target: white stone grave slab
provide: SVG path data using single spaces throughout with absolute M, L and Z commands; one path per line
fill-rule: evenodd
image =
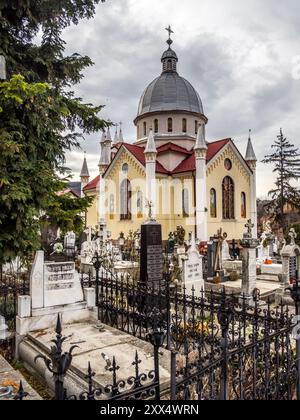
M 196 247 L 194 235 L 192 239 L 192 244 L 190 248 L 187 253 L 187 259 L 183 260 L 183 279 L 186 290 L 186 295 L 191 295 L 194 286 L 195 292 L 195 296 L 201 297 L 201 293 L 205 286 L 203 276 L 203 258 L 198 251 Z
M 32 309 L 38 309 L 77 303 L 83 301 L 83 294 L 78 273 L 75 269 L 75 262 L 62 262 L 56 263 L 54 262 L 44 263 L 44 251 L 38 251 L 32 268 L 31 277 L 30 290 L 32 305 Z

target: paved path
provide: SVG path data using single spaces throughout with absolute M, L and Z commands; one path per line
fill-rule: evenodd
M 12 386 L 14 389 L 14 393 L 18 391 L 20 381 L 22 380 L 24 391 L 30 395 L 25 400 L 40 400 L 42 399 L 30 386 L 22 375 L 17 371 L 0 355 L 0 387 L 5 386 Z M 14 394 L 8 397 L 2 398 L 0 396 L 0 401 L 5 400 L 12 400 L 14 395 Z

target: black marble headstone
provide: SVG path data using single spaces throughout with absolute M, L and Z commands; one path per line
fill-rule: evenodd
M 207 245 L 207 276 L 210 280 L 211 279 L 215 276 L 214 263 L 214 259 L 216 251 L 216 243 L 215 243 L 213 238 L 211 238 Z
M 141 244 L 140 275 L 140 279 L 141 283 L 149 285 L 150 287 L 154 286 L 157 287 L 162 284 L 163 278 L 163 257 L 162 236 L 162 232 L 161 225 L 155 222 L 149 222 L 141 225 Z

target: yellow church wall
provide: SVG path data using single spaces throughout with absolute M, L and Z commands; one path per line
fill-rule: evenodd
M 157 221 L 162 224 L 162 234 L 165 241 L 168 237 L 170 232 L 174 232 L 178 226 L 183 226 L 187 234 L 195 230 L 194 203 L 194 181 L 192 176 L 184 176 L 175 178 L 170 177 L 158 180 L 158 188 L 159 190 L 157 196 L 158 200 L 158 208 Z M 183 217 L 182 198 L 182 190 L 187 188 L 189 197 L 189 203 L 188 207 L 190 217 Z
M 106 177 L 105 181 L 106 187 L 106 194 L 107 228 L 111 233 L 113 239 L 117 239 L 122 231 L 127 236 L 130 231 L 135 231 L 140 229 L 141 224 L 145 222 L 146 218 L 147 210 L 145 207 L 145 198 L 146 182 L 144 169 L 138 161 L 129 153 L 124 149 L 117 161 Z M 132 193 L 131 198 L 131 210 L 132 216 L 131 220 L 120 220 L 120 185 L 124 179 L 130 180 Z M 142 202 L 143 204 L 143 212 L 142 214 L 138 212 L 137 205 L 138 191 L 143 191 L 143 197 Z M 110 212 L 109 204 L 111 195 L 114 195 L 114 211 Z M 122 166 L 127 163 L 128 165 L 128 173 L 122 173 Z
M 241 163 L 240 159 L 230 146 L 227 146 L 221 154 L 208 166 L 207 173 L 207 192 L 208 214 L 208 235 L 212 236 L 217 233 L 217 230 L 221 228 L 228 234 L 228 239 L 238 239 L 242 238 L 247 220 L 251 217 L 250 213 L 251 205 L 251 198 L 250 175 Z M 227 176 L 229 176 L 233 179 L 235 187 L 235 220 L 223 220 L 222 195 L 222 187 L 223 179 Z M 217 195 L 217 218 L 212 218 L 210 212 L 210 191 L 213 187 L 216 191 Z M 246 192 L 247 218 L 242 218 L 241 213 L 241 197 L 242 192 Z M 229 171 L 225 169 L 224 162 L 227 157 L 232 161 L 232 169 Z
M 207 170 L 207 181 L 208 237 L 213 236 L 220 227 L 228 234 L 229 239 L 238 239 L 242 237 L 245 223 L 250 216 L 251 202 L 250 177 L 249 171 L 244 167 L 238 154 L 228 145 L 220 155 L 209 164 Z M 112 239 L 117 239 L 121 231 L 126 235 L 131 231 L 137 231 L 146 220 L 148 212 L 146 205 L 146 187 L 145 170 L 137 160 L 128 152 L 124 149 L 118 160 L 106 176 L 106 198 L 105 202 L 107 227 L 112 234 Z M 187 234 L 195 230 L 195 187 L 194 174 L 189 173 L 174 178 L 157 174 L 157 195 L 156 218 L 162 226 L 163 240 L 167 239 L 170 232 L 176 231 L 177 226 L 183 226 Z M 222 220 L 222 188 L 223 178 L 228 175 L 233 179 L 235 186 L 235 221 Z M 120 184 L 126 178 L 131 182 L 132 194 L 131 202 L 132 220 L 120 220 Z M 87 194 L 97 196 L 87 214 L 87 225 L 96 226 L 99 220 L 98 209 L 98 194 L 96 190 Z M 210 214 L 210 191 L 213 187 L 217 192 L 217 218 L 212 218 Z M 182 189 L 187 189 L 189 197 L 189 217 L 183 217 L 182 200 Z M 241 218 L 241 192 L 246 192 L 247 202 L 247 218 Z M 137 197 L 138 191 L 143 191 L 143 213 L 139 215 L 137 207 Z M 227 157 L 232 161 L 232 168 L 229 172 L 225 169 L 224 162 Z M 122 167 L 125 163 L 129 164 L 127 174 L 122 173 Z M 113 212 L 111 206 L 111 196 L 114 196 Z
M 97 206 L 98 208 L 97 201 L 97 195 L 98 197 L 96 190 L 93 191 L 90 191 L 86 193 L 86 196 L 95 198 L 94 199 L 92 204 L 89 208 L 87 212 L 86 218 L 86 222 L 87 226 L 91 226 L 94 227 L 98 225 L 99 218 L 98 217 L 98 213 Z

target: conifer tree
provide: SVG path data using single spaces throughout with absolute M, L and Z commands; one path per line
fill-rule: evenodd
M 62 187 L 61 179 L 66 179 L 65 156 L 66 152 L 79 146 L 83 135 L 96 132 L 106 127 L 107 123 L 98 117 L 102 107 L 84 103 L 71 89 L 82 80 L 82 71 L 93 63 L 89 57 L 77 54 L 65 55 L 65 43 L 63 39 L 63 31 L 69 26 L 78 24 L 81 19 L 88 19 L 94 16 L 96 6 L 101 0 L 0 0 L 0 54 L 6 59 L 7 81 L 0 85 L 0 264 L 13 259 L 17 256 L 25 257 L 38 247 L 39 218 L 50 209 L 52 216 L 58 213 L 60 221 L 69 221 L 74 205 L 71 201 L 68 207 L 66 201 L 62 204 L 60 199 L 54 206 L 56 194 Z M 78 205 L 82 211 L 88 206 L 87 200 L 82 200 Z M 52 208 L 58 208 L 55 213 Z
M 276 175 L 275 186 L 269 193 L 271 199 L 266 207 L 271 217 L 273 222 L 281 227 L 285 233 L 288 228 L 286 210 L 288 205 L 293 209 L 300 210 L 300 190 L 294 185 L 294 181 L 298 181 L 300 177 L 300 152 L 284 135 L 282 129 L 281 131 L 272 147 L 273 153 L 264 157 L 263 163 L 267 164 L 271 164 L 274 166 L 273 173 Z

